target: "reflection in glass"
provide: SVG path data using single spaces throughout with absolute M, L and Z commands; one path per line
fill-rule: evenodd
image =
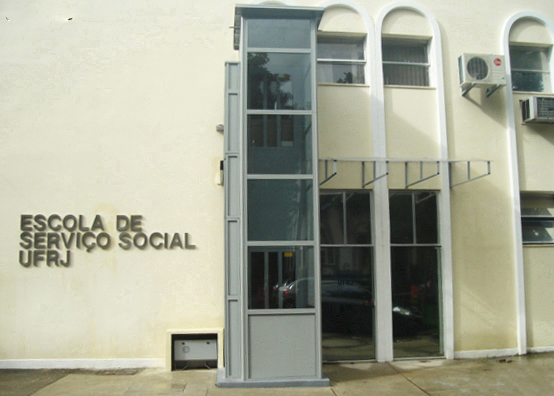
M 362 244 L 367 245 L 371 244 L 371 225 L 370 202 L 370 193 L 366 191 L 364 192 L 345 192 L 335 193 L 325 192 L 320 195 L 320 239 L 322 245 L 353 244 Z
M 313 209 L 312 180 L 248 180 L 248 241 L 279 241 L 302 240 L 313 240 Z
M 540 92 L 544 92 L 544 87 L 549 83 L 545 83 L 544 78 L 548 76 L 544 73 L 538 72 L 534 72 L 512 71 L 512 86 L 514 91 Z
M 288 246 L 284 247 L 249 247 L 249 288 L 248 303 L 249 309 L 280 309 L 303 308 L 313 308 L 315 287 L 313 270 L 314 266 L 313 247 Z
M 554 242 L 554 218 L 540 219 L 541 218 L 526 217 L 522 218 L 522 223 L 523 243 L 550 243 Z
M 414 243 L 414 236 L 412 198 L 411 194 L 391 193 L 389 200 L 391 236 L 391 243 L 404 244 L 409 244 Z
M 318 82 L 323 83 L 350 84 L 364 84 L 365 82 L 364 66 L 359 64 L 351 64 L 328 62 L 319 62 L 317 68 L 318 78 Z
M 322 36 L 318 37 L 317 50 L 317 58 L 320 59 L 356 60 L 364 60 L 364 37 L 347 38 L 343 37 L 329 37 Z
M 248 19 L 248 46 L 251 48 L 302 48 L 306 49 L 310 48 L 310 20 L 300 19 Z
M 383 61 L 410 63 L 428 63 L 427 52 L 427 47 L 426 43 L 409 43 L 404 44 L 393 41 L 389 42 L 384 42 L 382 48 L 382 53 Z
M 338 360 L 357 360 L 374 358 L 373 327 L 373 288 L 372 265 L 372 247 L 325 247 L 321 249 L 322 261 L 322 279 L 321 284 L 323 355 L 324 359 L 329 361 Z
M 515 69 L 536 70 L 544 70 L 547 59 L 546 52 L 543 48 L 523 47 L 517 47 L 511 46 L 510 51 L 511 67 Z
M 436 247 L 396 247 L 391 248 L 392 303 L 393 312 L 394 357 L 435 356 L 442 354 L 440 342 L 440 327 L 439 286 L 440 282 L 438 268 L 438 258 L 441 250 Z
M 365 37 L 339 37 L 319 36 L 317 48 L 318 68 L 317 72 L 318 78 L 318 82 L 323 83 L 354 84 L 365 84 L 364 67 L 365 63 L 364 48 Z
M 391 226 L 391 243 L 396 244 L 438 244 L 438 223 L 437 200 L 436 192 L 412 192 L 414 193 L 392 192 L 389 199 Z
M 438 243 L 438 229 L 437 202 L 435 193 L 422 192 L 414 194 L 415 204 L 416 239 L 416 243 L 421 244 L 434 244 Z
M 550 74 L 548 68 L 548 62 L 547 49 L 543 48 L 510 46 L 510 57 L 512 73 L 512 86 L 514 91 L 520 91 L 541 92 L 545 91 L 545 87 L 550 86 Z
M 356 192 L 352 193 L 346 193 L 346 213 L 347 235 L 347 244 L 371 244 L 371 222 L 369 193 L 361 193 Z
M 249 109 L 256 109 L 277 110 L 281 109 L 300 110 L 311 110 L 311 87 L 310 54 L 272 53 L 258 52 L 260 53 L 248 53 L 248 79 L 247 100 Z
M 312 139 L 311 116 L 303 115 L 249 115 L 248 120 L 248 174 L 310 174 L 312 170 Z
M 343 193 L 325 193 L 320 195 L 320 238 L 321 244 L 344 244 L 344 222 Z
M 554 199 L 550 197 L 533 197 L 521 196 L 521 213 L 523 216 L 554 217 Z

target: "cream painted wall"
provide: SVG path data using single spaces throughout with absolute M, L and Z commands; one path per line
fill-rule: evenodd
M 518 148 L 518 155 L 520 182 L 520 187 L 521 191 L 554 191 L 554 174 L 548 171 L 550 164 L 550 159 L 554 157 L 554 129 L 552 124 L 534 124 L 530 123 L 526 124 L 522 124 L 522 116 L 519 102 L 532 96 L 530 94 L 520 93 L 514 93 L 514 103 L 516 118 L 516 132 Z
M 510 213 L 511 201 L 509 186 L 506 127 L 503 114 L 504 100 L 501 93 L 487 98 L 478 90 L 472 90 L 466 99 L 456 95 L 446 100 L 456 104 L 450 111 L 449 147 L 451 159 L 482 159 L 491 160 L 491 175 L 486 177 L 451 189 L 451 206 L 452 224 L 455 333 L 455 350 L 462 351 L 517 348 L 515 277 Z M 487 170 L 482 168 L 472 169 L 473 176 L 483 174 Z M 465 169 L 461 162 L 457 173 L 462 181 Z
M 405 36 L 412 37 L 416 36 L 419 37 L 432 37 L 433 34 L 428 22 L 424 16 L 415 11 L 404 9 L 393 10 L 390 14 L 388 14 L 383 23 L 382 32 L 383 35 Z
M 318 118 L 319 140 L 319 155 L 321 159 L 332 158 L 371 158 L 373 154 L 373 148 L 371 128 L 370 99 L 370 88 L 366 86 L 353 86 L 329 84 L 318 84 Z M 337 175 L 321 187 L 326 189 L 335 188 L 343 188 L 360 189 L 362 183 L 361 166 L 360 162 L 345 162 L 341 161 L 337 163 L 338 169 Z M 325 172 L 320 163 L 320 180 L 324 179 Z M 328 163 L 328 174 L 332 173 L 332 164 Z M 369 172 L 373 171 L 369 164 Z
M 552 314 L 552 308 L 554 305 L 554 295 L 552 292 L 552 287 L 554 280 L 554 267 L 552 266 L 553 248 L 545 246 L 526 246 L 524 249 L 524 258 L 526 263 L 525 270 L 527 319 L 528 327 L 528 339 L 529 347 L 535 348 L 542 347 L 547 347 L 552 345 L 552 335 L 554 332 L 554 318 Z
M 514 24 L 510 32 L 510 42 L 515 43 L 524 43 L 538 45 L 536 44 L 545 45 L 552 45 L 552 38 L 547 32 L 544 26 L 539 22 L 535 20 L 523 19 Z
M 491 160 L 492 175 L 451 189 L 452 242 L 453 256 L 454 326 L 455 351 L 502 350 L 514 350 L 517 346 L 515 270 L 512 241 L 511 198 L 509 181 L 508 140 L 503 89 L 486 98 L 484 89 L 474 89 L 463 98 L 459 87 L 457 59 L 462 53 L 501 53 L 502 44 L 501 37 L 505 21 L 521 9 L 513 3 L 503 3 L 502 8 L 492 7 L 486 10 L 474 3 L 459 4 L 452 8 L 452 14 L 445 16 L 445 9 L 433 11 L 445 31 L 443 38 L 447 120 L 450 158 L 454 160 L 475 159 Z M 486 170 L 481 166 L 474 174 L 482 174 Z M 458 32 L 446 28 L 450 26 L 457 26 Z M 464 168 L 456 170 L 461 178 Z M 483 12 L 476 13 L 477 8 Z
M 343 6 L 336 6 L 327 8 L 318 27 L 318 31 L 329 32 L 352 33 L 361 34 L 367 34 L 367 28 L 359 15 L 354 11 Z
M 2 194 L 0 255 L 0 359 L 163 359 L 165 355 L 165 331 L 171 328 L 223 327 L 223 188 L 215 183 L 222 157 L 222 136 L 214 127 L 223 122 L 224 61 L 239 58 L 232 47 L 233 2 L 209 1 L 194 4 L 170 1 L 122 2 L 91 2 L 65 1 L 56 3 L 8 1 L 2 3 L 2 20 L 0 24 L 1 132 Z M 121 249 L 114 243 L 108 251 L 73 249 L 74 259 L 70 268 L 47 267 L 44 263 L 37 268 L 25 268 L 18 263 L 21 214 L 54 214 L 83 214 L 89 225 L 97 213 L 104 218 L 108 234 L 116 236 L 114 221 L 117 214 L 142 214 L 144 232 L 189 233 L 196 250 Z
M 395 159 L 427 159 L 431 160 L 439 158 L 439 137 L 437 121 L 436 89 L 399 87 L 387 86 L 385 90 L 385 118 L 387 134 L 387 157 Z M 406 184 L 404 162 L 390 163 L 388 183 L 390 189 L 404 189 Z M 440 175 L 413 187 L 413 189 L 440 189 Z M 419 163 L 410 163 L 408 171 L 408 181 L 412 182 L 420 179 L 420 170 Z M 423 174 L 426 177 L 436 173 L 436 162 L 424 163 Z

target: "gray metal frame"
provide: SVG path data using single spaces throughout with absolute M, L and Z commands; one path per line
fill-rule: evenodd
M 316 30 L 323 8 L 257 6 L 237 6 L 237 22 L 241 26 L 234 31 L 240 31 L 241 63 L 227 63 L 226 76 L 225 165 L 224 172 L 225 190 L 225 368 L 218 373 L 218 387 L 329 386 L 329 380 L 321 373 L 321 337 L 319 247 L 319 213 L 316 72 Z M 313 249 L 314 263 L 314 308 L 276 309 L 248 309 L 249 278 L 248 273 L 248 248 L 267 247 L 283 248 L 288 246 L 305 246 Z M 312 182 L 313 240 L 273 241 L 248 241 L 247 219 L 248 215 L 247 186 L 248 180 L 308 180 Z M 247 116 L 258 114 L 310 115 L 312 124 L 312 174 L 247 174 L 248 143 L 246 138 Z M 311 77 L 311 110 L 247 110 L 247 51 L 275 53 L 310 53 Z M 246 40 L 248 36 L 248 18 L 299 17 L 311 20 L 311 48 L 306 49 L 272 48 L 248 48 Z

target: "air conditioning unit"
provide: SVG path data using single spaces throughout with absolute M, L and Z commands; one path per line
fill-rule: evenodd
M 488 88 L 494 87 L 498 88 L 506 85 L 506 73 L 505 60 L 503 55 L 485 54 L 477 54 L 465 53 L 460 56 L 458 60 L 460 84 L 462 89 L 467 91 L 476 86 L 485 86 Z
M 533 96 L 520 102 L 522 114 L 522 119 L 524 123 L 554 123 L 554 97 Z

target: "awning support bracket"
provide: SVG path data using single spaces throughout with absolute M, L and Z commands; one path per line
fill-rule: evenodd
M 491 160 L 469 160 L 467 161 L 449 161 L 449 172 L 450 186 L 451 188 L 472 181 L 485 177 L 491 174 Z M 457 162 L 467 162 L 467 179 L 458 183 L 453 184 L 452 181 L 453 180 L 452 175 L 452 165 Z M 471 162 L 486 162 L 487 166 L 487 173 L 474 177 L 471 176 Z
M 382 178 L 388 176 L 389 172 L 389 161 L 385 161 L 386 171 L 384 174 L 377 176 L 376 171 L 376 162 L 378 161 L 367 161 L 368 162 L 372 162 L 373 164 L 373 179 L 367 182 L 365 180 L 365 165 L 366 161 L 362 161 L 361 160 L 362 170 L 362 188 L 364 188 L 369 185 Z
M 326 160 L 324 161 L 325 165 L 325 178 L 324 180 L 320 182 L 320 186 L 327 182 L 335 176 L 337 175 L 337 160 L 332 160 L 333 162 L 333 172 L 330 176 L 328 173 L 328 162 L 331 160 Z
M 423 166 L 424 162 L 430 162 L 428 161 L 405 161 L 404 166 L 405 164 L 405 189 L 414 185 L 430 179 L 439 175 L 440 175 L 440 161 L 432 161 L 436 163 L 436 170 L 434 174 L 424 177 L 423 174 Z M 409 177 L 408 172 L 409 164 L 413 162 L 419 162 L 420 177 L 419 180 L 417 180 L 411 183 L 409 183 Z

